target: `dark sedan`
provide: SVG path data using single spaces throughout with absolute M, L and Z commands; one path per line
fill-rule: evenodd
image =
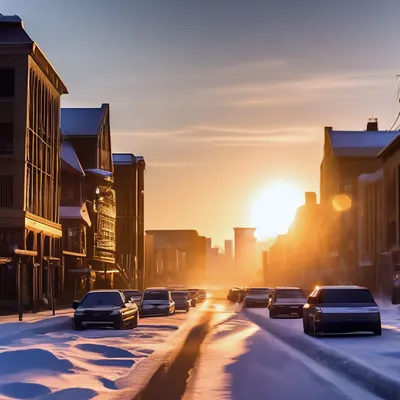
M 270 296 L 269 307 L 268 305 L 270 318 L 301 318 L 303 314 L 303 307 L 306 302 L 306 298 L 304 294 L 300 288 L 292 287 L 276 287 Z
M 269 303 L 269 295 L 273 293 L 273 289 L 264 287 L 253 287 L 255 288 L 250 288 L 247 294 L 244 299 L 243 306 L 243 307 L 247 308 L 256 307 L 268 307 Z
M 308 298 L 303 311 L 303 328 L 305 333 L 314 336 L 325 333 L 371 332 L 377 335 L 381 335 L 381 321 L 379 308 L 370 292 L 367 288 L 356 286 L 322 286 L 315 289 Z
M 190 307 L 191 305 L 191 301 L 189 298 L 189 292 L 187 291 L 171 291 L 172 300 L 175 302 L 175 310 L 178 311 L 184 311 L 189 312 Z
M 139 312 L 138 307 L 135 303 L 127 301 L 123 293 L 118 290 L 95 290 L 87 293 L 81 301 L 73 301 L 73 307 L 75 311 L 73 319 L 73 327 L 77 330 L 81 330 L 87 327 L 92 326 L 112 327 L 116 329 L 132 329 L 138 326 L 139 318 Z
M 175 303 L 172 299 L 170 291 L 166 288 L 149 288 L 144 291 L 140 309 L 141 315 L 145 316 L 156 315 L 165 315 L 167 316 L 175 313 Z
M 142 293 L 140 290 L 124 289 L 122 291 L 125 296 L 125 298 L 134 302 L 140 307 L 142 295 Z

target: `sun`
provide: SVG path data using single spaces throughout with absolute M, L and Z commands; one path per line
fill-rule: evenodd
M 252 204 L 250 212 L 251 224 L 257 229 L 256 233 L 257 239 L 264 240 L 275 237 L 280 234 L 285 234 L 293 221 L 297 208 L 304 204 L 304 195 L 298 186 L 291 182 L 282 181 L 269 184 L 265 189 L 261 191 Z

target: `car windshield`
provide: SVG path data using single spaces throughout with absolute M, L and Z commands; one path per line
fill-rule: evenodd
M 305 295 L 304 294 L 301 290 L 297 289 L 283 289 L 281 290 L 277 290 L 276 293 L 276 297 L 278 300 L 281 299 L 306 299 Z
M 128 298 L 135 297 L 141 297 L 142 293 L 139 291 L 123 291 L 124 295 Z
M 165 290 L 161 290 L 163 291 L 146 291 L 144 294 L 143 299 L 146 300 L 169 300 L 169 295 L 167 291 Z
M 272 291 L 271 289 L 263 288 L 258 288 L 256 289 L 250 289 L 248 293 L 249 295 L 253 294 L 262 295 L 267 295 L 271 293 Z
M 324 290 L 320 293 L 318 297 L 319 303 L 325 304 L 329 303 L 333 304 L 337 303 L 341 304 L 345 303 L 350 304 L 356 303 L 367 304 L 375 304 L 373 297 L 369 291 L 364 289 L 357 290 L 351 289 L 336 289 L 332 290 Z
M 189 293 L 187 292 L 172 292 L 171 295 L 173 298 L 183 298 L 188 297 Z
M 96 292 L 94 293 L 88 293 L 84 298 L 80 304 L 80 306 L 85 307 L 96 307 L 111 306 L 113 307 L 122 305 L 122 298 L 120 293 L 116 292 Z

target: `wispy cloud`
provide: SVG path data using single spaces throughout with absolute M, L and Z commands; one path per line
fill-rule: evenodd
M 150 167 L 161 168 L 178 168 L 194 166 L 200 165 L 200 163 L 192 162 L 175 162 L 165 161 L 162 161 L 158 162 L 150 162 L 146 165 Z
M 283 59 L 263 59 L 259 60 L 241 62 L 227 66 L 222 70 L 226 73 L 247 73 L 257 71 L 269 70 L 274 69 L 281 68 L 287 65 L 287 61 Z
M 134 132 L 123 134 L 117 134 L 117 136 L 123 136 L 140 137 L 152 140 L 158 140 L 167 139 L 170 141 L 192 144 L 216 144 L 220 145 L 236 143 L 256 143 L 260 144 L 273 143 L 310 143 L 315 141 L 320 131 L 320 127 L 310 126 L 295 126 L 262 128 L 254 128 L 238 127 L 215 125 L 209 125 L 195 125 L 172 131 L 158 132 L 151 131 L 147 132 Z M 184 163 L 184 165 L 168 162 L 168 166 L 182 166 L 192 164 Z M 166 166 L 163 162 L 153 164 L 153 166 Z
M 187 129 L 178 129 L 176 130 L 154 131 L 143 131 L 121 132 L 117 132 L 113 133 L 113 136 L 124 137 L 137 137 L 153 139 L 164 138 L 168 138 L 176 136 L 185 135 L 191 133 L 191 131 Z
M 393 76 L 391 71 L 379 71 L 375 72 L 346 73 L 336 74 L 328 74 L 312 76 L 308 76 L 297 79 L 291 79 L 268 82 L 263 82 L 243 84 L 237 84 L 214 88 L 210 89 L 210 92 L 220 97 L 220 101 L 229 105 L 249 107 L 258 106 L 281 106 L 318 100 L 323 97 L 327 97 L 340 91 L 377 87 L 381 86 L 383 81 Z

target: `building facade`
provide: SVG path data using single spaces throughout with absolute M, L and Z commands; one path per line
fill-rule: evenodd
M 333 268 L 341 271 L 342 278 L 340 283 L 354 283 L 358 281 L 358 247 L 357 229 L 358 177 L 365 173 L 373 173 L 380 168 L 381 162 L 377 157 L 380 151 L 384 148 L 397 136 L 397 132 L 377 131 L 377 123 L 368 126 L 369 131 L 336 131 L 329 127 L 325 127 L 324 154 L 320 169 L 320 201 L 327 226 L 327 263 Z
M 143 157 L 130 154 L 113 154 L 114 170 L 114 186 L 118 200 L 117 204 L 116 227 L 116 237 L 118 238 L 116 246 L 116 262 L 125 272 L 128 278 L 130 287 L 140 288 L 144 289 L 145 254 L 145 248 L 143 240 L 144 236 L 144 225 L 142 222 L 144 219 L 144 180 L 145 162 Z
M 23 301 L 33 309 L 39 308 L 42 298 L 59 294 L 62 285 L 61 242 L 62 232 L 59 217 L 60 191 L 59 177 L 60 163 L 60 137 L 59 120 L 61 95 L 68 93 L 67 88 L 53 67 L 35 42 L 28 36 L 19 17 L 0 16 L 0 179 L 0 225 L 1 257 L 10 258 L 10 263 L 0 264 L 0 300 L 14 302 L 17 298 L 17 287 L 9 282 L 16 282 L 15 248 L 25 252 L 20 278 Z
M 87 231 L 92 225 L 84 195 L 85 191 L 85 187 L 84 183 L 85 173 L 82 167 L 75 151 L 71 143 L 67 140 L 63 139 L 61 150 L 61 190 L 60 219 L 63 234 L 62 241 L 62 250 L 64 270 L 64 288 L 63 299 L 66 301 L 81 298 L 84 293 L 92 288 L 93 280 L 92 271 L 88 269 L 86 264 L 87 248 Z
M 62 108 L 61 113 L 61 127 L 64 135 L 74 148 L 85 174 L 85 191 L 84 195 L 88 209 L 89 216 L 92 224 L 87 231 L 87 266 L 96 274 L 95 283 L 95 288 L 107 288 L 114 287 L 115 275 L 119 274 L 123 275 L 124 271 L 119 269 L 116 263 L 116 195 L 113 187 L 114 179 L 114 171 L 111 146 L 110 117 L 109 104 L 102 104 L 101 108 Z M 125 275 L 123 279 L 128 279 Z
M 201 239 L 196 230 L 149 230 L 145 233 L 154 237 L 154 250 L 156 254 L 160 258 L 157 269 L 161 266 L 167 271 L 163 266 L 164 263 L 162 261 L 164 253 L 170 250 L 177 250 L 182 253 L 184 253 L 185 265 L 179 272 L 179 284 L 196 285 L 204 281 L 206 269 L 206 240 Z M 170 284 L 175 284 L 170 278 L 171 282 L 167 281 Z

